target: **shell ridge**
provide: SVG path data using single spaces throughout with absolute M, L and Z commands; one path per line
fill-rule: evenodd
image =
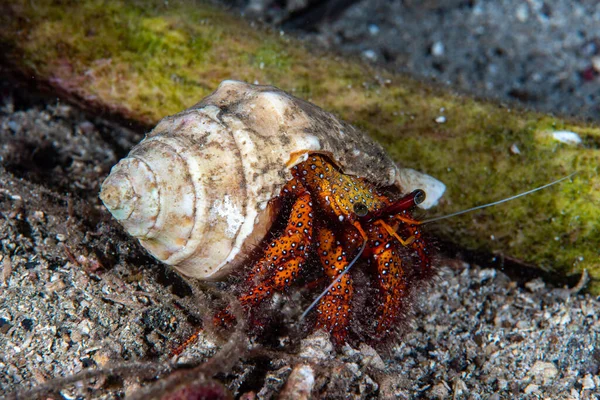
M 181 260 L 178 255 L 186 253 L 188 243 L 193 231 L 191 226 L 184 231 L 178 230 L 181 226 L 174 228 L 170 220 L 174 216 L 167 212 L 162 211 L 172 209 L 174 205 L 166 203 L 170 198 L 164 191 L 165 187 L 162 187 L 169 182 L 170 176 L 161 176 L 161 180 L 157 180 L 157 185 L 159 212 L 153 226 L 142 240 L 148 240 L 152 243 L 160 242 L 165 249 L 161 256 L 164 262 L 168 264 L 172 264 Z M 182 199 L 192 200 L 194 205 L 194 211 L 195 213 L 196 194 L 193 180 L 189 172 L 189 165 L 187 162 L 186 157 L 182 157 L 181 151 L 168 142 L 173 140 L 168 137 L 155 137 L 143 143 L 144 145 L 137 148 L 129 155 L 151 166 L 157 161 L 156 159 L 148 158 L 148 154 L 152 154 L 156 147 L 162 148 L 161 154 L 170 154 L 171 157 L 178 159 L 185 168 L 178 168 L 179 173 L 184 175 L 179 177 L 185 184 L 182 188 L 192 187 L 191 195 L 186 196 L 187 189 L 182 194 Z M 173 229 L 175 236 L 166 241 L 165 235 L 165 228 Z M 148 147 L 151 143 L 154 147 Z M 178 243 L 180 239 L 184 243 Z M 195 224 L 196 219 L 193 218 L 194 224 Z M 153 168 L 153 173 L 156 174 Z
M 233 245 L 226 258 L 218 265 L 214 268 L 217 270 L 234 259 L 241 250 L 241 243 L 246 238 L 241 236 L 245 225 L 248 224 L 249 216 L 248 202 L 249 188 L 246 167 L 243 162 L 244 158 L 241 151 L 240 144 L 231 125 L 231 121 L 232 117 L 227 115 L 224 111 L 223 107 L 219 107 L 220 111 L 215 115 L 216 119 L 215 122 L 221 125 L 233 141 L 234 146 L 232 146 L 235 150 L 236 155 L 235 159 L 238 166 L 238 175 L 242 180 L 240 185 L 244 190 L 245 195 L 241 206 L 241 210 L 240 214 L 244 221 L 237 227 L 235 232 L 231 237 Z M 230 202 L 230 195 L 226 194 L 223 199 L 213 202 L 212 207 L 215 208 L 217 202 L 220 201 L 219 205 L 225 206 L 228 198 Z M 228 229 L 231 228 L 231 222 L 228 220 Z M 227 111 L 231 112 L 231 107 L 225 107 Z M 212 103 L 208 103 L 204 106 L 210 106 Z
M 247 164 L 251 162 L 244 155 L 242 139 L 237 133 L 245 132 L 246 124 L 236 115 L 229 117 L 223 114 L 221 118 L 224 124 L 227 128 L 235 144 L 237 152 L 237 158 L 240 168 L 240 173 L 245 194 L 243 204 L 243 208 L 244 222 L 239 226 L 232 250 L 227 257 L 220 265 L 226 264 L 232 261 L 241 250 L 243 242 L 250 233 L 244 235 L 245 230 L 254 225 L 257 214 L 256 210 L 251 210 L 249 206 L 249 198 L 254 198 L 251 187 L 249 183 L 248 175 L 251 170 Z M 252 143 L 252 147 L 255 149 L 254 142 L 250 136 L 246 135 L 245 140 Z M 234 127 L 235 123 L 240 123 L 240 127 Z
M 227 118 L 227 113 L 217 107 L 213 103 L 207 102 L 204 107 L 210 111 L 196 110 L 199 122 L 195 128 L 199 130 L 211 129 L 206 143 L 201 152 L 200 157 L 195 161 L 204 173 L 199 179 L 204 183 L 205 198 L 203 211 L 205 217 L 197 219 L 199 226 L 196 231 L 199 236 L 204 238 L 201 243 L 197 240 L 193 245 L 199 248 L 178 266 L 179 270 L 187 275 L 194 275 L 205 278 L 215 277 L 224 265 L 235 258 L 242 248 L 235 242 L 242 242 L 245 237 L 241 237 L 240 229 L 248 218 L 247 184 L 245 174 L 240 172 L 243 168 L 240 161 L 241 155 L 239 147 L 232 133 L 232 129 Z M 211 148 L 218 149 L 216 153 L 217 157 L 203 157 L 211 155 Z M 210 259 L 221 260 L 218 265 L 210 263 Z M 223 246 L 225 240 L 229 243 L 226 251 Z M 203 123 L 207 120 L 211 123 Z M 200 268 L 205 269 L 201 273 Z
M 140 158 L 135 155 L 133 155 L 129 158 L 134 159 L 143 164 L 147 167 L 148 171 L 150 171 L 154 177 L 154 181 L 157 182 L 156 176 L 153 170 L 149 164 L 144 160 Z M 135 190 L 135 186 L 129 177 L 129 174 L 126 174 L 126 178 L 132 185 L 132 187 L 136 196 L 141 197 Z M 160 215 L 161 209 L 161 204 L 160 199 L 157 203 L 158 209 L 157 207 L 156 216 Z M 147 228 L 147 232 L 150 232 L 155 226 L 158 218 L 155 218 L 151 227 Z M 136 201 L 134 204 L 133 209 L 130 215 L 133 214 L 140 204 Z M 156 186 L 157 193 L 159 200 L 161 195 L 161 190 L 158 184 Z M 128 164 L 132 163 L 128 159 Z
M 191 183 L 194 195 L 198 193 L 195 180 L 191 176 L 189 172 L 190 164 L 187 159 L 187 157 L 183 157 L 178 149 L 174 147 L 171 143 L 167 142 L 166 139 L 177 141 L 180 139 L 178 138 L 168 136 L 166 137 L 155 137 L 148 141 L 156 142 L 166 148 L 171 149 L 173 154 L 182 161 L 183 164 L 189 168 L 185 171 L 186 181 Z M 185 238 L 185 243 L 181 245 L 181 248 L 170 255 L 169 258 L 176 257 L 180 253 L 186 250 L 186 248 L 198 219 L 194 218 L 193 223 Z M 196 213 L 196 195 L 193 196 L 194 210 L 194 216 Z M 162 202 L 159 201 L 159 215 L 162 207 Z M 135 156 L 134 157 L 148 165 L 146 162 Z M 161 195 L 161 189 L 159 189 L 159 200 Z M 156 225 L 156 220 L 155 223 L 153 227 Z
M 158 210 L 156 214 L 156 217 L 153 222 L 152 226 L 147 229 L 147 233 L 142 237 L 138 240 L 154 239 L 160 231 L 159 228 L 156 227 L 161 215 L 162 208 L 162 200 L 161 202 L 162 194 L 162 189 L 160 184 L 157 184 L 156 186 L 158 202 Z M 151 172 L 155 175 L 150 163 L 139 155 L 132 152 L 129 157 L 136 160 L 141 163 L 145 164 Z M 138 150 L 137 148 L 134 150 Z

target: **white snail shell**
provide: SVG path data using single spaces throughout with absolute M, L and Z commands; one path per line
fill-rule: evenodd
M 274 87 L 253 85 L 237 81 L 223 81 L 215 92 L 194 106 L 175 115 L 164 118 L 125 158 L 115 165 L 102 185 L 100 197 L 113 216 L 157 259 L 174 267 L 185 275 L 201 279 L 218 279 L 226 274 L 243 259 L 242 255 L 265 236 L 273 219 L 270 200 L 279 195 L 283 186 L 291 177 L 290 168 L 306 159 L 308 151 L 328 154 L 348 174 L 364 177 L 379 185 L 397 185 L 404 194 L 421 187 L 427 194 L 427 201 L 420 206 L 427 208 L 435 204 L 445 189 L 442 183 L 424 174 L 408 169 L 399 169 L 377 144 L 360 131 L 314 105 L 296 98 Z

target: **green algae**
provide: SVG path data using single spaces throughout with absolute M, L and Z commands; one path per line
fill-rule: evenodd
M 510 196 L 578 171 L 572 179 L 538 193 L 486 210 L 431 224 L 437 234 L 466 248 L 495 252 L 563 275 L 577 274 L 585 267 L 593 278 L 592 291 L 600 294 L 600 231 L 600 180 L 598 176 L 600 129 L 594 125 L 516 109 L 455 94 L 447 90 L 431 87 L 411 79 L 307 48 L 304 44 L 279 33 L 260 28 L 211 6 L 196 2 L 168 3 L 103 1 L 73 2 L 15 2 L 0 18 L 3 25 L 0 36 L 8 61 L 41 81 L 49 82 L 64 93 L 103 105 L 127 117 L 151 125 L 164 116 L 187 108 L 214 90 L 222 79 L 235 79 L 274 85 L 315 103 L 364 129 L 383 144 L 399 164 L 426 172 L 445 182 L 449 189 L 435 214 L 440 215 Z M 551 135 L 558 130 L 574 131 L 580 135 L 584 145 L 575 146 L 557 142 Z

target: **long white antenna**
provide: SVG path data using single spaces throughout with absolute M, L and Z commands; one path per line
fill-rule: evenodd
M 303 313 L 300 317 L 301 322 L 306 316 L 315 306 L 321 299 L 324 296 L 338 283 L 341 279 L 351 268 L 362 254 L 365 248 L 367 243 L 367 239 L 365 239 L 362 246 L 357 254 L 351 262 L 333 281 L 310 305 Z
M 569 175 L 552 182 L 516 195 L 493 202 L 467 209 L 443 216 L 427 219 L 420 221 L 420 224 L 424 224 L 449 218 L 460 215 L 477 210 L 500 204 L 506 202 L 513 200 L 526 195 L 530 194 L 561 182 L 570 178 L 575 175 L 577 171 Z

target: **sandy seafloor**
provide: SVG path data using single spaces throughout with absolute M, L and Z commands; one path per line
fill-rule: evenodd
M 82 114 L 75 107 L 52 100 L 21 102 L 5 94 L 0 110 L 0 240 L 1 244 L 0 293 L 0 396 L 8 396 L 80 371 L 138 361 L 167 362 L 170 350 L 199 326 L 203 311 L 188 285 L 174 273 L 147 256 L 133 240 L 127 237 L 102 207 L 97 197 L 99 184 L 116 160 L 141 138 L 140 134 L 111 122 Z M 517 283 L 498 270 L 469 265 L 457 260 L 442 259 L 439 263 L 439 276 L 432 288 L 421 294 L 415 317 L 403 337 L 390 345 L 388 350 L 377 352 L 368 346 L 347 347 L 337 354 L 326 336 L 317 334 L 292 347 L 284 334 L 280 339 L 283 349 L 273 345 L 265 351 L 251 340 L 252 351 L 236 359 L 218 377 L 233 395 L 259 399 L 282 398 L 301 398 L 303 387 L 312 388 L 313 398 L 403 398 L 506 399 L 513 398 L 576 399 L 600 399 L 600 300 L 568 289 L 552 287 L 539 279 Z M 69 399 L 122 398 L 151 383 L 148 376 L 138 380 L 135 371 L 127 373 L 114 372 L 108 376 L 84 381 L 42 398 Z M 225 342 L 207 332 L 178 359 L 193 364 L 206 360 Z

